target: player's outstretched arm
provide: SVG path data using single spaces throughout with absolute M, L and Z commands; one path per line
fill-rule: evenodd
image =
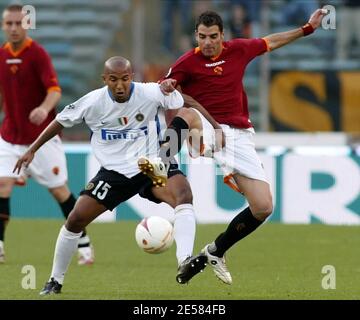
M 307 24 L 306 24 L 300 28 L 284 32 L 269 35 L 263 38 L 267 43 L 269 50 L 274 50 L 292 42 L 297 39 L 308 35 L 312 33 L 320 26 L 322 19 L 327 13 L 327 9 L 317 9 L 311 16 Z
M 202 105 L 190 96 L 183 93 L 181 93 L 184 99 L 184 107 L 193 108 L 198 110 L 209 122 L 214 128 L 216 133 L 216 149 L 218 150 L 224 147 L 225 145 L 225 136 L 223 131 L 220 125 L 219 124 L 209 113 Z
M 63 128 L 63 127 L 58 121 L 54 120 L 53 120 L 44 130 L 39 136 L 30 146 L 26 152 L 21 157 L 17 162 L 13 170 L 13 172 L 15 172 L 19 174 L 22 166 L 28 167 L 29 163 L 30 164 L 34 157 L 36 151 L 44 144 L 53 137 L 59 133 Z

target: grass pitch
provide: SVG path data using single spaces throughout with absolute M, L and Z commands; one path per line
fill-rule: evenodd
M 127 300 L 148 299 L 185 300 L 198 299 L 211 300 L 232 299 L 236 300 L 251 299 L 360 299 L 360 227 L 313 225 L 287 225 L 268 223 L 230 249 L 227 255 L 227 263 L 233 278 L 233 283 L 230 287 L 218 281 L 209 265 L 203 272 L 192 279 L 189 285 L 180 285 L 175 282 L 176 270 L 175 246 L 165 253 L 153 255 L 142 252 L 137 246 L 134 237 L 136 222 L 123 221 L 109 224 L 93 224 L 88 227 L 88 232 L 94 244 L 96 259 L 94 266 L 78 266 L 74 258 L 67 273 L 62 294 L 48 297 L 40 297 L 39 292 L 48 278 L 51 270 L 55 242 L 60 228 L 63 222 L 59 220 L 14 220 L 8 226 L 6 237 L 6 263 L 0 266 L 0 299 L 116 299 Z M 226 225 L 198 225 L 195 252 L 199 251 L 208 242 L 213 239 L 224 229 Z M 21 283 L 25 275 L 22 271 L 24 265 L 33 265 L 36 271 L 36 289 L 23 289 Z M 328 275 L 322 272 L 325 265 L 334 266 L 336 274 L 336 289 L 327 289 L 322 288 L 323 278 Z

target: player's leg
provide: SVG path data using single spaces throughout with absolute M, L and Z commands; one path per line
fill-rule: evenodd
M 76 200 L 74 196 L 70 191 L 66 183 L 65 185 L 58 187 L 48 189 L 51 194 L 55 198 L 59 205 L 66 220 L 67 219 L 71 211 L 75 206 Z M 78 265 L 90 265 L 94 263 L 95 256 L 93 247 L 90 241 L 90 239 L 86 232 L 86 229 L 84 229 L 79 240 L 78 245 Z
M 10 202 L 10 198 L 16 179 L 20 176 L 12 172 L 19 155 L 23 152 L 23 148 L 20 146 L 14 145 L 7 142 L 0 137 L 0 263 L 3 263 L 5 260 L 5 253 L 4 246 L 5 234 L 5 230 L 10 218 L 11 213 Z
M 187 257 L 192 255 L 196 227 L 195 216 L 192 200 L 192 194 L 190 186 L 185 177 L 181 174 L 176 174 L 176 175 L 169 177 L 166 187 L 158 188 L 152 188 L 153 196 L 162 202 L 169 204 L 174 210 L 175 217 L 174 224 L 174 236 L 177 248 L 176 253 L 179 266 Z
M 196 260 L 191 264 L 186 263 L 192 256 L 195 237 L 196 227 L 195 213 L 192 202 L 192 193 L 191 188 L 186 178 L 178 168 L 178 164 L 171 163 L 168 173 L 169 174 L 167 186 L 159 188 L 153 187 L 142 191 L 140 195 L 156 203 L 164 202 L 170 205 L 174 210 L 175 217 L 174 222 L 174 235 L 177 249 L 176 251 L 176 255 L 178 263 L 178 270 L 176 278 L 177 281 L 182 284 L 186 283 L 198 272 L 205 268 L 206 264 L 206 259 L 202 258 Z
M 56 294 L 61 292 L 65 274 L 71 261 L 73 255 L 76 251 L 81 234 L 85 227 L 98 216 L 107 210 L 106 206 L 98 202 L 97 200 L 86 195 L 82 195 L 78 199 L 67 220 L 65 224 L 60 231 L 56 243 L 53 262 L 53 265 L 50 278 L 41 292 L 40 295 L 45 295 L 54 293 Z
M 15 178 L 4 177 L 0 177 L 0 263 L 5 263 L 5 247 L 4 249 L 5 231 L 6 225 L 8 224 L 10 216 L 10 196 L 15 182 Z
M 59 205 L 65 218 L 66 219 L 75 205 L 76 199 L 67 186 L 67 182 L 68 176 L 65 155 L 60 138 L 56 136 L 46 143 L 43 147 L 39 149 L 28 169 L 29 174 L 40 184 L 47 188 Z M 91 264 L 94 262 L 94 253 L 93 246 L 91 245 L 89 236 L 86 234 L 86 230 L 84 230 L 79 241 L 78 260 L 78 265 Z
M 75 251 L 82 232 L 88 224 L 101 214 L 107 210 L 112 210 L 122 202 L 137 194 L 143 185 L 150 185 L 151 181 L 141 173 L 131 178 L 129 178 L 114 171 L 101 168 L 97 174 L 87 185 L 81 193 L 65 224 L 61 229 L 58 237 L 55 249 L 52 272 L 49 282 L 47 282 L 44 288 L 40 293 L 42 295 L 54 293 L 60 293 L 64 278 L 64 275 L 70 263 L 72 256 Z
M 188 138 L 190 132 L 193 131 L 192 136 L 192 145 L 199 150 L 201 149 L 201 134 L 203 130 L 202 122 L 200 117 L 198 113 L 194 109 L 190 108 L 181 108 L 171 122 L 168 127 L 164 134 L 164 140 L 161 146 L 159 154 L 160 158 L 166 163 L 176 155 L 180 150 L 186 138 Z
M 207 255 L 210 265 L 212 266 L 217 277 L 225 283 L 232 284 L 231 276 L 226 266 L 224 255 L 227 250 L 233 245 L 254 231 L 272 212 L 272 198 L 270 188 L 261 162 L 256 152 L 253 140 L 254 133 L 250 130 L 244 130 L 225 128 L 226 140 L 226 147 L 220 152 L 214 154 L 214 158 L 225 173 L 224 182 L 235 190 L 244 194 L 248 201 L 249 207 L 242 211 L 232 220 L 224 233 L 220 234 L 214 242 L 205 246 L 202 253 Z
M 226 231 L 215 240 L 216 250 L 212 252 L 217 256 L 221 257 L 231 246 L 254 231 L 257 227 L 261 225 L 272 212 L 273 208 L 272 197 L 269 184 L 265 181 L 257 180 L 245 177 L 235 173 L 234 178 L 237 185 L 247 199 L 249 206 L 233 218 Z
M 226 230 L 217 237 L 215 241 L 205 246 L 202 252 L 207 255 L 209 264 L 213 266 L 216 276 L 226 284 L 231 284 L 232 280 L 231 275 L 227 268 L 224 255 L 226 251 L 236 243 L 247 236 L 258 228 L 263 222 L 272 212 L 272 199 L 269 184 L 263 181 L 251 179 L 237 174 L 233 176 L 238 187 L 243 193 L 248 200 L 249 206 L 232 219 Z
M 149 159 L 145 157 L 140 157 L 138 163 L 140 170 L 151 178 L 155 186 L 165 186 L 167 178 L 166 170 L 176 154 L 180 151 L 185 139 L 189 138 L 189 150 L 198 155 L 202 155 L 205 153 L 210 153 L 206 150 L 213 150 L 213 146 L 204 144 L 203 134 L 204 130 L 203 124 L 204 124 L 203 117 L 195 109 L 189 108 L 181 108 L 168 127 L 165 131 L 164 135 L 164 139 L 161 143 L 159 154 L 160 158 L 154 159 Z M 211 128 L 213 127 L 209 124 Z

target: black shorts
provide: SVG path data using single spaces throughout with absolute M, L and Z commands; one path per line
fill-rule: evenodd
M 131 178 L 129 178 L 115 171 L 106 169 L 102 167 L 95 176 L 80 193 L 80 195 L 85 194 L 93 198 L 110 210 L 112 210 L 121 203 L 129 199 L 138 193 L 142 197 L 156 203 L 161 203 L 162 201 L 156 198 L 151 191 L 153 186 L 152 180 L 142 173 L 140 173 Z M 172 162 L 168 171 L 168 178 L 178 174 L 183 174 L 181 170 L 179 170 L 177 162 Z
M 129 178 L 115 171 L 104 169 L 106 168 L 101 168 L 95 176 L 80 193 L 80 195 L 87 195 L 95 199 L 100 203 L 104 205 L 107 209 L 112 210 L 121 203 L 129 199 L 140 192 L 144 188 L 152 187 L 152 183 L 151 179 L 142 173 L 140 173 L 131 178 Z

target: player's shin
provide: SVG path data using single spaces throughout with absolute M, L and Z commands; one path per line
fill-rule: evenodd
M 254 231 L 257 227 L 261 225 L 263 221 L 257 220 L 253 215 L 249 207 L 247 207 L 234 218 L 230 223 L 226 231 L 218 236 L 214 243 L 211 244 L 208 249 L 211 254 L 220 257 L 222 257 L 227 250 L 234 244 Z
M 62 211 L 65 218 L 66 220 L 69 215 L 72 209 L 74 208 L 76 201 L 75 196 L 74 198 L 73 194 L 70 194 L 68 198 L 68 199 L 61 203 L 59 203 L 59 205 Z
M 76 233 L 68 231 L 63 225 L 58 236 L 55 248 L 53 266 L 50 279 L 53 278 L 61 284 L 63 284 L 65 274 L 71 261 L 72 256 L 77 248 L 78 242 L 82 232 Z
M 193 248 L 195 239 L 196 225 L 194 209 L 192 204 L 182 204 L 175 207 L 174 234 L 177 249 L 176 250 L 176 255 L 178 260 L 178 264 L 180 264 L 188 257 L 192 255 Z
M 175 117 L 165 132 L 164 137 L 165 139 L 162 144 L 160 148 L 159 156 L 165 164 L 169 163 L 170 159 L 171 159 L 180 151 L 184 141 L 186 139 L 189 127 L 187 123 L 183 118 L 179 117 Z
M 70 195 L 67 200 L 59 204 L 65 218 L 66 220 L 67 218 L 74 207 L 76 202 L 76 200 L 73 194 L 70 194 Z M 79 248 L 88 247 L 90 246 L 90 238 L 87 236 L 86 231 L 87 230 L 84 230 L 79 241 Z
M 9 219 L 10 213 L 10 199 L 8 198 L 0 198 L 0 241 L 4 241 L 4 236 L 6 224 Z

